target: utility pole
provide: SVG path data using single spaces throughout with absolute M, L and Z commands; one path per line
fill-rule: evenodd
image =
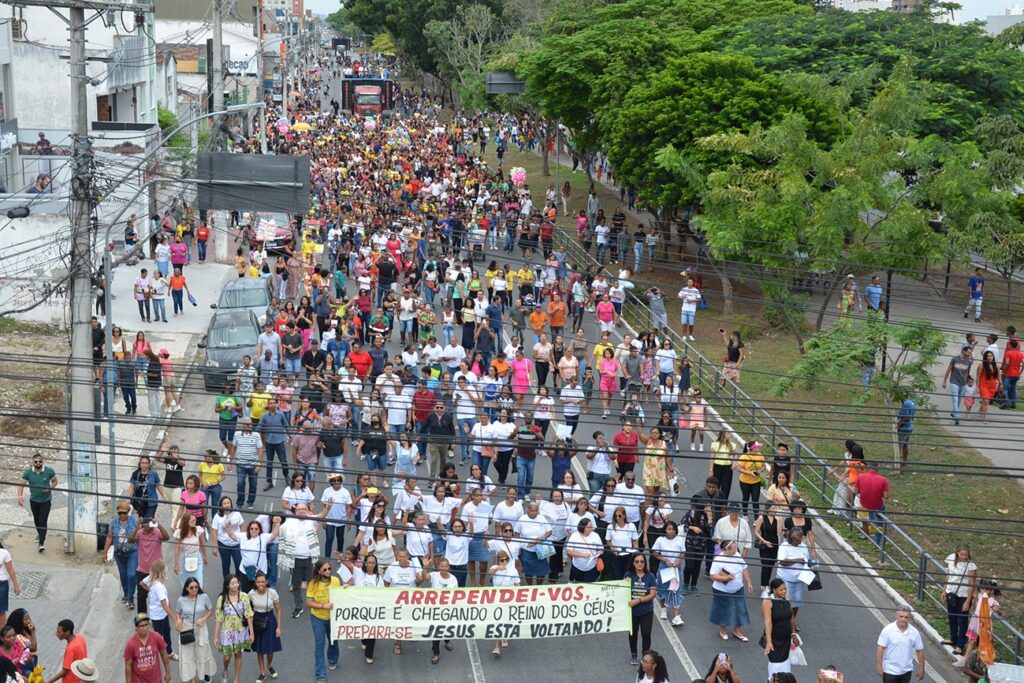
M 213 0 L 213 50 L 211 71 L 212 75 L 212 111 L 224 111 L 224 75 L 223 52 L 223 31 L 222 26 L 223 0 Z M 215 138 L 220 123 L 216 117 L 212 121 Z
M 73 147 L 71 197 L 72 252 L 71 257 L 72 286 L 70 295 L 72 335 L 69 431 L 70 437 L 68 458 L 70 486 L 69 500 L 71 507 L 69 518 L 68 551 L 74 553 L 80 544 L 84 551 L 95 540 L 97 531 L 96 465 L 92 429 L 96 406 L 95 379 L 92 370 L 93 351 L 91 321 L 91 265 L 92 162 L 88 132 L 85 30 L 85 7 L 79 4 L 69 8 L 70 52 L 69 68 L 71 85 L 70 93 Z M 112 443 L 109 450 L 114 458 Z
M 258 74 L 257 90 L 259 101 L 265 103 L 266 97 L 264 86 L 264 5 L 263 0 L 258 0 L 257 30 L 258 34 L 257 74 Z M 258 111 L 257 124 L 259 128 L 259 141 L 262 154 L 267 154 L 266 116 L 265 107 L 261 107 Z

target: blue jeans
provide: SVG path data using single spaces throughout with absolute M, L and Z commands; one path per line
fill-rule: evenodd
M 960 409 L 965 390 L 965 385 L 951 384 L 949 385 L 952 398 L 951 416 L 956 420 L 960 420 Z
M 286 449 L 286 443 L 283 441 L 278 443 L 265 443 L 266 455 L 266 468 L 265 479 L 268 485 L 273 485 L 273 473 L 275 460 L 280 461 L 283 477 L 287 482 L 289 470 Z
M 207 486 L 203 488 L 203 489 L 207 496 L 206 506 L 210 510 L 204 513 L 208 522 L 216 512 L 215 511 L 219 509 L 220 501 L 223 491 L 223 487 L 219 484 Z
M 244 503 L 246 503 L 246 488 L 248 483 L 248 495 L 247 504 L 251 506 L 255 504 L 257 484 L 257 475 L 255 466 L 250 466 L 236 465 L 237 473 L 237 487 L 236 508 L 242 508 Z
M 518 473 L 517 482 L 518 496 L 521 498 L 530 493 L 534 478 L 535 464 L 535 459 L 529 459 L 521 457 L 517 457 L 517 465 Z
M 1003 385 L 1008 407 L 1012 408 L 1016 408 L 1017 398 L 1017 385 L 1020 377 L 1009 377 L 1003 376 Z
M 285 357 L 285 372 L 289 374 L 297 374 L 302 370 L 301 361 L 301 357 L 291 358 Z
M 155 263 L 157 269 L 160 274 L 165 277 L 169 276 L 170 272 L 170 261 L 164 261 L 157 260 Z
M 482 457 L 479 451 L 474 450 L 472 456 L 472 464 L 479 465 L 482 475 L 486 475 L 488 471 L 491 461 L 491 457 Z
M 184 312 L 183 304 L 184 290 L 172 290 L 173 311 L 175 314 Z
M 639 273 L 641 268 L 642 253 L 643 253 L 641 245 L 638 244 L 634 246 L 634 273 Z
M 340 454 L 335 456 L 330 456 L 324 455 L 322 463 L 323 470 L 328 473 L 336 472 L 340 472 L 342 468 L 342 457 Z
M 218 427 L 220 441 L 224 444 L 230 443 L 233 439 L 235 434 L 237 422 L 237 417 L 227 420 L 220 418 Z
M 205 261 L 207 252 L 207 241 L 197 241 L 197 248 L 199 261 L 201 262 Z
M 222 574 L 226 577 L 231 575 L 230 572 L 231 562 L 234 561 L 235 570 L 235 574 L 244 573 L 241 567 L 241 555 L 240 546 L 236 545 L 230 546 L 222 543 L 218 541 L 217 545 L 222 567 Z
M 450 344 L 453 334 L 453 325 L 444 325 L 442 328 L 443 345 L 446 346 Z
M 873 379 L 877 372 L 877 368 L 873 365 L 871 366 L 865 366 L 862 370 L 862 382 L 865 387 L 867 387 Z
M 317 679 L 323 679 L 327 677 L 328 669 L 328 663 L 333 666 L 337 664 L 340 657 L 339 648 L 337 642 L 330 639 L 329 633 L 330 629 L 330 621 L 322 619 L 310 614 L 310 620 L 314 638 L 314 674 Z M 326 659 L 325 656 L 325 645 L 326 647 Z
M 279 543 L 275 542 L 267 545 L 268 580 L 269 587 L 276 589 L 279 571 L 278 563 L 279 549 Z
M 604 259 L 607 249 L 607 244 L 598 244 L 596 248 L 596 259 L 599 263 L 603 263 Z
M 399 327 L 400 335 L 408 336 L 411 337 L 413 333 L 413 330 L 415 319 L 410 319 L 406 320 L 399 320 Z
M 334 526 L 329 524 L 324 526 L 325 532 L 325 543 L 324 556 L 331 559 L 332 553 L 332 545 L 336 542 L 338 552 L 344 551 L 344 541 L 345 525 Z
M 884 507 L 879 510 L 868 510 L 868 521 L 879 530 L 873 535 L 873 539 L 876 545 L 881 546 L 883 535 L 880 530 L 882 527 L 883 521 Z
M 161 320 L 165 322 L 167 321 L 166 312 L 166 298 L 152 298 L 153 310 L 153 316 L 155 320 Z
M 612 479 L 612 474 L 603 474 L 591 472 L 588 472 L 587 479 L 590 491 L 595 492 L 603 492 L 606 482 Z
M 421 459 L 425 458 L 427 449 L 426 431 L 426 421 L 415 421 L 415 433 L 422 438 L 417 439 L 417 447 L 419 451 Z
M 464 426 L 467 426 L 471 430 L 475 422 L 473 419 L 456 419 L 457 431 L 457 438 L 459 442 L 460 460 L 460 464 L 467 462 L 470 458 L 470 447 Z
M 123 600 L 135 603 L 136 580 L 136 576 L 138 557 L 137 549 L 123 556 L 115 551 L 114 558 L 118 569 L 119 579 L 123 593 Z

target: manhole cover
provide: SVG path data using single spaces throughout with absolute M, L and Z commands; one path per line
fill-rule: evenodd
M 20 599 L 36 599 L 42 596 L 48 583 L 49 577 L 45 572 L 19 572 L 18 577 L 21 590 Z

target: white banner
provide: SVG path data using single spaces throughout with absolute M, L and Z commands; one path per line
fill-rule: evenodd
M 406 588 L 338 587 L 331 589 L 332 612 L 331 617 L 332 638 L 338 640 L 361 639 L 430 640 L 455 639 L 530 639 L 628 631 L 631 627 L 630 586 L 627 581 L 536 586 L 460 588 L 452 589 Z

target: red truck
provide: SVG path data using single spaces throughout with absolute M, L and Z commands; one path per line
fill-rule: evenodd
M 395 97 L 397 93 L 397 84 L 393 81 L 384 79 L 364 78 L 344 78 L 342 82 L 342 108 L 359 116 L 378 116 L 390 113 L 394 107 Z

